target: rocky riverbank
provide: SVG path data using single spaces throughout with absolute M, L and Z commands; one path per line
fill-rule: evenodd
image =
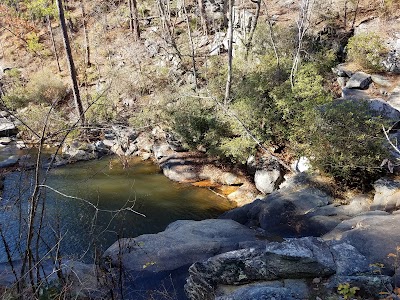
M 160 284 L 172 281 L 175 289 L 169 292 L 193 299 L 259 299 L 263 298 L 288 299 L 326 299 L 330 295 L 336 295 L 338 284 L 347 284 L 360 289 L 358 293 L 364 299 L 377 299 L 380 293 L 392 293 L 398 279 L 396 257 L 400 240 L 396 229 L 400 224 L 398 209 L 394 196 L 399 192 L 398 181 L 380 181 L 376 183 L 374 198 L 368 195 L 356 196 L 346 205 L 340 205 L 315 178 L 300 174 L 290 181 L 286 187 L 264 198 L 226 213 L 219 220 L 191 221 L 176 221 L 160 234 L 141 236 L 137 238 L 120 240 L 108 249 L 104 255 L 108 272 L 113 272 L 121 266 L 126 273 L 126 294 L 139 285 L 149 290 L 157 290 L 161 288 Z M 380 207 L 383 198 L 389 201 Z M 182 291 L 186 278 L 185 293 Z M 132 282 L 128 278 L 135 278 Z

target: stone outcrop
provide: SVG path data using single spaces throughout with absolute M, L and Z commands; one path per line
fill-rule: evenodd
M 105 252 L 104 256 L 109 258 L 112 266 L 116 266 L 121 263 L 125 270 L 130 271 L 141 271 L 146 264 L 150 262 L 155 262 L 150 266 L 148 266 L 146 271 L 153 272 L 161 272 L 167 270 L 174 270 L 186 265 L 190 265 L 196 261 L 206 259 L 216 254 L 231 250 L 238 249 L 240 245 L 244 246 L 248 243 L 257 241 L 254 231 L 231 220 L 215 220 L 211 219 L 202 221 L 177 221 L 172 223 L 162 232 L 158 234 L 143 235 L 136 238 L 122 239 L 115 243 Z
M 356 282 L 364 295 L 377 296 L 382 291 L 391 291 L 390 278 L 386 276 L 377 277 L 373 275 L 365 257 L 350 245 L 343 243 L 332 246 L 318 238 L 307 237 L 299 239 L 288 239 L 281 243 L 266 243 L 265 247 L 253 248 L 233 251 L 215 256 L 203 262 L 198 262 L 192 265 L 189 270 L 189 277 L 185 286 L 188 297 L 194 300 L 229 299 L 271 299 L 275 297 L 279 299 L 309 299 L 311 293 L 324 297 L 335 291 L 339 283 L 350 282 Z M 313 287 L 312 283 L 317 283 L 325 280 L 328 290 L 319 290 Z
M 333 230 L 325 235 L 323 239 L 339 242 L 344 242 L 352 246 L 368 259 L 368 263 L 373 264 L 384 264 L 384 268 L 377 270 L 383 273 L 393 275 L 395 266 L 393 257 L 387 256 L 391 253 L 396 254 L 397 248 L 400 244 L 400 237 L 398 233 L 398 229 L 400 225 L 400 213 L 396 212 L 392 214 L 381 211 L 371 211 L 342 222 Z
M 7 137 L 12 136 L 18 133 L 18 130 L 14 122 L 4 117 L 0 117 L 0 137 Z
M 341 220 L 341 216 L 334 213 L 335 207 L 330 206 L 329 213 L 326 207 L 333 202 L 333 198 L 318 181 L 303 172 L 286 182 L 286 186 L 262 199 L 256 200 L 251 203 L 224 213 L 220 218 L 225 218 L 232 219 L 248 226 L 256 226 L 266 230 L 269 234 L 288 237 L 315 236 L 319 236 L 334 228 Z
M 387 178 L 383 178 L 376 181 L 373 185 L 375 192 L 374 198 L 370 208 L 373 210 L 380 210 L 389 212 L 400 209 L 400 181 L 396 180 L 391 180 Z
M 363 89 L 361 90 L 367 89 L 372 81 L 371 75 L 368 74 L 363 72 L 356 72 L 351 76 L 346 85 L 347 88 L 352 89 Z
M 127 274 L 127 278 L 135 278 L 136 289 L 141 286 L 147 289 L 152 289 L 163 280 L 170 278 L 176 283 L 176 287 L 183 294 L 183 285 L 190 265 L 197 261 L 202 261 L 220 253 L 253 246 L 260 244 L 256 237 L 256 232 L 231 220 L 206 220 L 202 221 L 177 221 L 169 225 L 163 233 L 143 235 L 136 238 L 120 239 L 105 251 L 105 267 L 109 269 L 122 267 L 123 273 Z M 129 282 L 126 282 L 126 289 L 132 288 Z

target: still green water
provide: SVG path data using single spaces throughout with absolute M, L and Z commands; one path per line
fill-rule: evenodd
M 88 259 L 94 255 L 95 249 L 100 253 L 106 249 L 120 237 L 135 237 L 142 234 L 154 233 L 164 230 L 167 225 L 175 220 L 186 219 L 198 220 L 216 217 L 225 211 L 234 207 L 231 203 L 206 189 L 173 182 L 166 178 L 152 162 L 144 162 L 137 158 L 129 160 L 129 167 L 124 168 L 118 159 L 104 158 L 100 160 L 77 163 L 52 170 L 46 184 L 69 197 L 64 196 L 49 189 L 46 190 L 46 215 L 42 234 L 50 246 L 54 240 L 54 232 L 61 232 L 62 236 L 61 250 L 64 255 L 70 258 Z M 18 222 L 19 218 L 18 199 L 26 198 L 32 190 L 32 173 L 24 173 L 14 172 L 6 177 L 3 195 L 3 209 L 0 215 L 0 221 L 5 229 L 7 240 L 17 240 L 19 232 Z M 103 211 L 103 210 L 116 211 L 133 204 L 133 209 L 146 217 L 127 211 L 123 211 L 119 213 Z M 4 247 L 0 244 L 0 255 L 1 261 L 5 261 Z M 20 207 L 23 211 L 27 211 L 27 205 L 22 203 Z M 99 211 L 89 205 L 85 201 L 95 204 Z

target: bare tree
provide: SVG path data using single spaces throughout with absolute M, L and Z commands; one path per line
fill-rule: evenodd
M 70 76 L 71 79 L 74 98 L 75 107 L 81 123 L 84 127 L 85 123 L 85 118 L 82 104 L 79 89 L 77 78 L 77 75 L 73 59 L 66 25 L 62 0 L 57 0 L 58 13 L 63 36 L 64 43 L 67 60 L 69 68 Z
M 205 5 L 204 0 L 198 0 L 198 6 L 200 15 L 201 23 L 203 31 L 203 34 L 208 35 L 209 32 L 208 27 L 208 22 L 206 13 L 205 9 Z M 185 9 L 186 11 L 186 8 Z
M 314 0 L 300 0 L 299 7 L 299 15 L 297 21 L 297 28 L 298 32 L 297 37 L 297 46 L 295 50 L 292 67 L 290 75 L 290 79 L 292 88 L 294 87 L 294 79 L 296 75 L 299 66 L 300 60 L 300 54 L 305 36 L 309 28 L 312 10 L 312 5 L 313 7 Z
M 245 59 L 247 60 L 249 53 L 250 50 L 252 46 L 252 44 L 254 33 L 256 29 L 260 13 L 261 5 L 261 0 L 251 0 L 251 2 L 255 3 L 257 6 L 254 18 L 253 17 L 252 22 L 250 30 L 248 39 L 245 46 L 246 51 L 245 54 Z
M 84 5 L 83 0 L 80 0 L 80 4 L 82 21 L 84 38 L 85 58 L 85 62 L 87 67 L 89 67 L 91 66 L 90 55 L 90 49 L 88 33 L 87 27 L 86 14 Z
M 137 41 L 140 39 L 140 31 L 138 13 L 137 4 L 137 0 L 128 0 L 129 9 L 130 15 L 130 20 L 129 25 L 130 23 L 130 29 L 134 35 L 134 40 Z
M 169 1 L 161 0 L 157 0 L 157 5 L 159 10 L 160 16 L 161 21 L 164 32 L 163 40 L 167 42 L 166 43 L 173 48 L 180 61 L 182 61 L 182 55 L 177 45 L 175 37 L 175 26 L 172 24 L 171 19 L 171 14 L 170 10 Z
M 197 90 L 198 86 L 197 77 L 196 63 L 195 58 L 195 53 L 193 40 L 192 36 L 192 32 L 186 8 L 185 1 L 183 0 L 183 10 L 185 17 L 188 32 L 188 36 L 191 49 L 192 67 L 193 74 L 194 78 L 194 84 L 193 89 L 196 90 Z
M 226 85 L 224 101 L 224 104 L 227 105 L 229 101 L 231 92 L 232 79 L 232 75 L 233 45 L 233 33 L 234 19 L 233 21 L 234 15 L 233 10 L 234 4 L 234 0 L 229 0 L 229 11 L 228 9 L 229 15 L 228 37 L 228 71 Z
M 262 0 L 265 7 L 265 10 L 267 18 L 267 24 L 268 22 L 270 40 L 273 48 L 277 63 L 278 68 L 280 69 L 280 59 L 274 35 L 274 31 L 272 21 L 271 23 L 271 18 L 268 11 L 268 7 L 265 1 L 266 0 Z

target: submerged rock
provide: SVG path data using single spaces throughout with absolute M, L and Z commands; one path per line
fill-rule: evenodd
M 10 167 L 16 165 L 19 159 L 19 156 L 17 155 L 11 155 L 13 156 L 9 156 L 7 159 L 0 161 L 0 168 L 5 168 Z

